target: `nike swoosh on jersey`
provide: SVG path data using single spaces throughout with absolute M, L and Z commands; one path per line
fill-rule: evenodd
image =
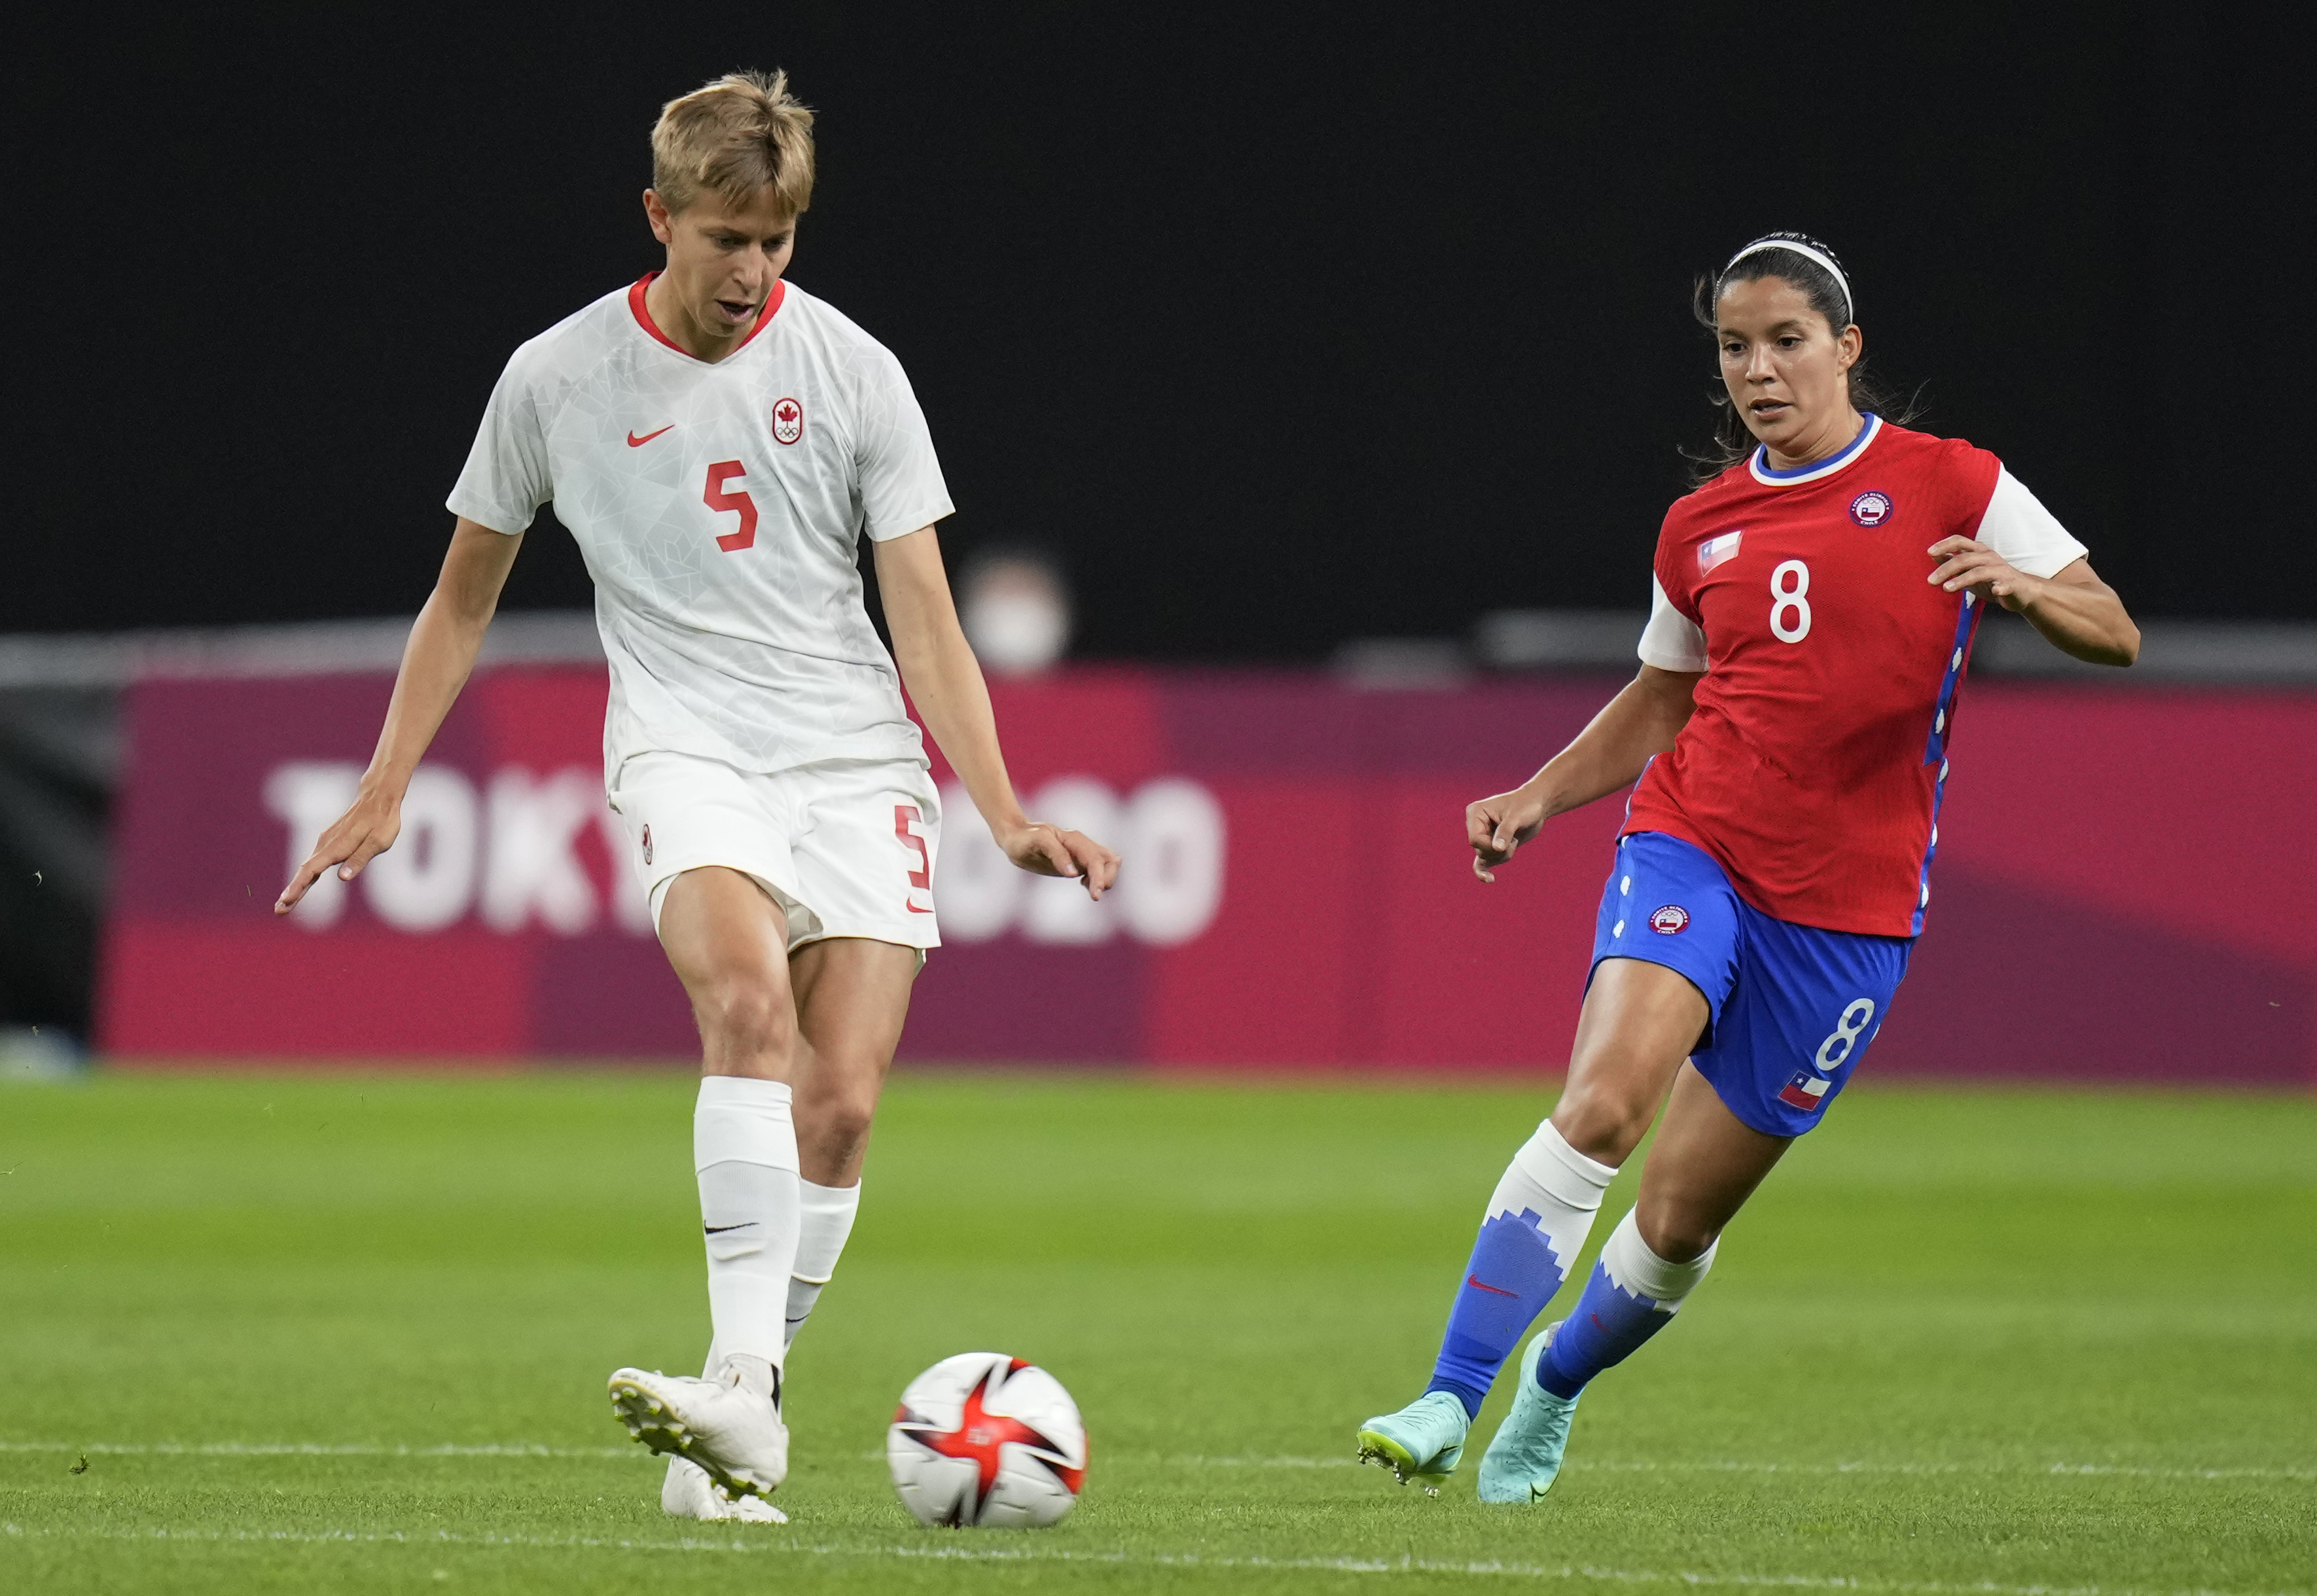
M 672 429 L 674 424 L 669 424 L 657 431 L 639 436 L 631 431 L 627 435 L 627 445 L 631 448 L 640 447 Z

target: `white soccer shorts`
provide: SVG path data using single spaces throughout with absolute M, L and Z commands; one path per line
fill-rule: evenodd
M 641 871 L 657 931 L 667 887 L 683 871 L 719 865 L 747 874 L 773 896 L 787 918 L 790 951 L 827 938 L 862 937 L 925 950 L 940 945 L 930 879 L 939 850 L 940 798 L 927 771 L 912 762 L 833 761 L 767 774 L 743 771 L 715 760 L 670 752 L 650 752 L 625 760 L 608 797 L 626 825 L 630 866 Z

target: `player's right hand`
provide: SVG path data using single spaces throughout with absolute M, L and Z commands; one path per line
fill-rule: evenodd
M 288 914 L 324 872 L 335 867 L 341 881 L 352 881 L 371 860 L 391 846 L 399 833 L 399 797 L 382 789 L 364 789 L 348 812 L 324 832 L 311 854 L 300 865 L 273 906 L 276 914 Z
M 1518 847 L 1534 836 L 1546 817 L 1545 799 L 1525 786 L 1479 800 L 1467 807 L 1468 843 L 1474 853 L 1473 871 L 1482 882 L 1494 883 L 1492 868 L 1507 860 Z
M 1115 882 L 1121 860 L 1118 853 L 1078 832 L 1045 823 L 1027 822 L 996 834 L 1001 847 L 1017 867 L 1033 873 L 1080 880 L 1093 899 L 1099 900 Z

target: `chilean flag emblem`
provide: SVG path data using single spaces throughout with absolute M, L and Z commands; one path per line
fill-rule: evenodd
M 1806 1070 L 1797 1072 L 1778 1094 L 1779 1101 L 1790 1106 L 1807 1112 L 1814 1112 L 1823 1107 L 1826 1093 L 1831 1089 L 1831 1081 Z

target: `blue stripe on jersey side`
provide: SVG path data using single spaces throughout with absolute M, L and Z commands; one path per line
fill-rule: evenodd
M 1628 791 L 1622 825 L 1630 825 L 1632 807 L 1639 788 L 1658 755 L 1653 753 L 1645 760 L 1643 769 Z
M 1924 765 L 1937 763 L 1930 833 L 1919 874 L 1918 904 L 1912 917 L 1910 935 L 1921 934 L 1929 895 L 1928 876 L 1937 844 L 1937 827 L 1949 767 L 1946 753 L 1955 696 L 1981 612 L 1973 593 L 1966 592 L 1963 596 L 1951 655 L 1937 697 L 1934 722 L 1928 736 Z
M 1817 462 L 1781 471 L 1768 468 L 1767 445 L 1759 444 L 1749 460 L 1749 470 L 1758 480 L 1771 485 L 1789 485 L 1818 478 L 1839 470 L 1859 453 L 1879 432 L 1881 419 L 1873 412 L 1863 413 L 1862 425 L 1853 440 L 1835 454 Z

